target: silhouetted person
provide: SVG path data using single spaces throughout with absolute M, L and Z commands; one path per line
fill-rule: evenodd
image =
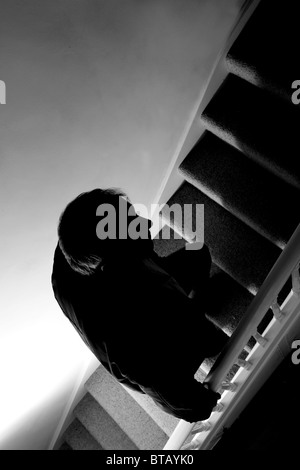
M 195 373 L 205 358 L 216 355 L 224 344 L 223 336 L 205 317 L 203 307 L 211 263 L 209 251 L 205 245 L 201 250 L 180 250 L 165 258 L 158 257 L 154 251 L 149 229 L 151 221 L 136 215 L 129 201 L 122 197 L 123 193 L 113 190 L 96 189 L 80 195 L 68 205 L 60 218 L 58 228 L 59 242 L 55 251 L 52 279 L 54 294 L 61 308 L 87 345 L 105 368 L 122 384 L 149 395 L 167 413 L 190 422 L 195 422 L 208 418 L 220 395 L 208 389 L 194 378 Z M 114 237 L 110 232 L 110 238 L 99 238 L 99 229 L 105 231 L 105 212 L 96 213 L 99 207 L 105 208 L 107 204 L 116 209 L 116 233 L 120 234 L 119 213 L 121 200 L 132 213 L 127 222 L 137 227 L 138 223 L 146 229 L 147 237 L 138 239 Z M 191 290 L 198 292 L 195 300 L 187 297 Z

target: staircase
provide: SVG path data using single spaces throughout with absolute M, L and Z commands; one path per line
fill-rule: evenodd
M 282 51 L 281 57 L 286 67 L 287 59 L 284 51 L 290 50 L 295 41 L 291 36 L 297 29 L 283 38 L 279 33 L 278 25 L 289 24 L 291 11 L 288 6 L 283 9 L 274 2 L 262 1 L 257 8 L 227 55 L 225 62 L 229 73 L 224 81 L 202 114 L 202 122 L 207 129 L 178 169 L 185 181 L 168 202 L 169 206 L 176 204 L 204 204 L 205 214 L 205 243 L 209 246 L 215 266 L 221 271 L 211 278 L 220 301 L 211 304 L 207 313 L 211 320 L 230 335 L 299 223 L 300 170 L 297 139 L 300 125 L 300 109 L 291 102 L 291 84 L 297 77 L 297 65 L 289 63 L 287 77 L 278 59 L 278 51 Z M 162 210 L 163 220 L 188 239 L 192 234 L 184 231 L 180 221 L 169 217 L 169 212 Z M 195 228 L 190 220 L 188 227 Z
M 299 223 L 300 175 L 298 135 L 300 127 L 300 108 L 291 102 L 292 82 L 300 77 L 297 64 L 296 33 L 300 7 L 286 1 L 283 7 L 277 2 L 266 1 L 260 3 L 224 59 L 228 75 L 201 115 L 206 131 L 178 168 L 185 181 L 167 202 L 169 206 L 176 204 L 204 204 L 205 216 L 204 242 L 209 246 L 213 261 L 211 280 L 212 299 L 207 312 L 208 318 L 230 336 Z M 167 415 L 157 408 L 149 398 L 126 389 L 118 384 L 101 365 L 86 384 L 87 393 L 74 412 L 75 419 L 62 437 L 61 450 L 80 449 L 162 449 L 179 420 Z M 161 234 L 155 242 L 155 249 L 160 256 L 165 256 L 183 246 L 184 240 L 192 236 L 169 211 L 162 209 L 161 217 L 182 239 L 163 240 Z M 212 365 L 206 362 L 198 371 L 197 379 L 201 381 Z M 195 219 L 187 225 L 195 230 Z M 296 53 L 290 61 L 291 48 Z M 290 287 L 286 286 L 284 296 Z
M 162 449 L 176 426 L 178 419 L 168 416 L 156 406 L 149 397 L 124 387 L 115 380 L 101 364 L 88 380 L 85 385 L 87 392 L 83 398 L 76 407 L 73 413 L 75 418 L 64 434 L 62 446 L 65 451 L 65 443 L 73 450 L 147 450 Z

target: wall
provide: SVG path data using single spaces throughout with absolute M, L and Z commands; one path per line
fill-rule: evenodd
M 150 204 L 160 185 L 194 103 L 206 81 L 218 52 L 234 23 L 242 1 L 236 0 L 58 0 L 0 0 L 0 79 L 6 83 L 6 105 L 0 105 L 0 198 L 1 204 L 0 233 L 1 285 L 0 308 L 0 368 L 1 372 L 0 439 L 2 449 L 43 449 L 49 446 L 81 368 L 91 356 L 61 313 L 53 297 L 50 284 L 53 251 L 56 243 L 56 225 L 58 217 L 67 202 L 81 192 L 96 187 L 121 186 L 135 202 Z

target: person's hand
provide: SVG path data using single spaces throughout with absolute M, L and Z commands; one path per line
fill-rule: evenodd
M 203 383 L 204 388 L 205 388 L 215 394 L 217 398 L 217 402 L 221 397 L 221 394 L 217 392 L 215 392 L 212 390 L 211 389 L 209 384 L 207 383 Z

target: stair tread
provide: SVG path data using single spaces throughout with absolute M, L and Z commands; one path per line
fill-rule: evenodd
M 300 121 L 300 112 L 297 107 L 278 98 L 234 75 L 229 74 L 205 109 L 202 115 L 202 120 L 207 129 L 235 147 L 241 150 L 244 154 L 253 159 L 266 168 L 295 187 L 300 188 L 300 167 L 298 163 L 298 137 Z
M 99 444 L 104 450 L 138 450 L 137 446 L 118 425 L 113 419 L 99 404 L 88 392 L 75 408 L 74 415 L 81 423 Z
M 66 431 L 63 436 L 66 442 L 71 448 L 73 450 L 103 450 L 100 445 L 78 419 L 75 418 Z
M 299 67 L 296 59 L 298 52 L 298 26 L 300 10 L 299 2 L 293 2 L 288 9 L 288 1 L 284 3 L 284 9 L 280 2 L 272 2 L 271 8 L 268 1 L 261 1 L 246 25 L 229 51 L 226 60 L 227 66 L 230 72 L 234 73 L 256 85 L 274 92 L 290 101 L 292 93 L 291 85 L 294 80 L 298 78 Z
M 165 433 L 170 437 L 178 423 L 179 419 L 168 414 L 161 410 L 148 395 L 140 393 L 134 390 L 127 388 L 126 390 L 148 414 L 148 415 L 154 419 L 154 420 Z
M 220 272 L 212 276 L 210 282 L 210 293 L 218 292 L 218 296 L 211 295 L 211 301 L 208 306 L 207 317 L 212 321 L 230 336 L 236 328 L 241 318 L 248 308 L 254 297 L 251 293 L 226 273 L 220 270 Z
M 209 132 L 206 131 L 200 140 L 181 164 L 179 170 L 185 179 L 224 207 L 281 248 L 283 249 L 299 222 L 298 205 L 300 198 L 300 191 L 285 182 L 248 158 L 241 152 Z
M 213 261 L 218 266 L 244 287 L 254 294 L 256 293 L 275 262 L 280 254 L 281 250 L 229 212 L 193 186 L 185 181 L 168 202 L 168 206 L 177 203 L 183 206 L 183 204 L 204 204 L 205 221 L 204 240 L 210 249 Z M 162 212 L 162 217 L 177 231 L 182 234 L 181 220 L 169 220 L 169 215 L 163 207 Z M 187 219 L 186 226 L 187 236 L 193 236 L 188 233 L 195 229 L 192 220 Z
M 135 443 L 139 449 L 158 449 L 163 447 L 169 437 L 165 432 L 152 417 L 147 412 L 119 382 L 101 365 L 100 365 L 88 380 L 85 385 L 87 390 L 123 430 L 128 436 Z

